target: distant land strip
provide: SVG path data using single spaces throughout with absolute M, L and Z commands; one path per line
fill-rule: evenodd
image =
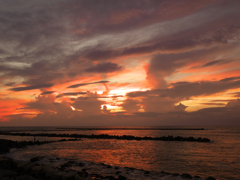
M 25 133 L 16 133 L 4 132 L 0 132 L 0 135 L 4 135 L 21 136 L 35 136 L 54 137 L 62 137 L 77 138 L 81 138 L 100 139 L 109 139 L 128 140 L 150 140 L 169 141 L 181 141 L 200 142 L 210 142 L 210 139 L 206 138 L 200 138 L 202 137 L 197 138 L 191 137 L 182 137 L 178 136 L 176 137 L 170 136 L 154 137 L 150 137 L 144 136 L 146 137 L 140 137 L 128 135 L 119 136 L 117 135 L 113 135 L 103 134 L 99 135 L 91 134 L 93 135 L 77 134 L 60 134 L 50 133 L 52 134 L 44 133 L 35 134 Z
M 151 127 L 147 128 L 127 128 L 129 127 L 125 128 L 121 127 L 119 128 L 115 127 L 117 128 L 112 127 L 100 128 L 91 128 L 88 127 L 84 128 L 55 128 L 58 130 L 67 130 L 71 131 L 78 130 L 84 130 L 82 131 L 87 130 L 206 130 L 203 128 L 149 128 Z

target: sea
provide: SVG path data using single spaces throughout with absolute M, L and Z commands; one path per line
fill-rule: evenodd
M 160 172 L 176 173 L 180 174 L 187 173 L 193 176 L 199 176 L 204 179 L 210 176 L 220 180 L 240 180 L 240 126 L 202 126 L 200 127 L 0 127 L 0 131 L 22 132 L 35 134 L 40 133 L 73 134 L 85 134 L 89 135 L 93 134 L 98 135 L 102 134 L 115 135 L 129 135 L 143 137 L 147 136 L 152 137 L 158 137 L 171 135 L 173 136 L 210 138 L 211 142 L 186 142 L 180 141 L 130 140 L 104 139 L 93 139 L 83 138 L 79 141 L 69 141 L 30 146 L 26 148 L 18 149 L 12 149 L 9 153 L 0 156 L 26 161 L 37 156 L 42 156 L 43 158 L 39 163 L 47 164 L 53 167 L 58 167 L 67 162 L 72 162 L 72 165 L 68 168 L 81 171 L 84 167 L 89 173 L 116 176 L 120 173 L 129 179 L 143 180 L 168 179 L 183 179 L 180 177 L 165 176 Z M 33 141 L 33 136 L 20 136 L 0 135 L 0 139 L 5 139 L 17 141 Z M 48 140 L 58 140 L 63 138 L 55 137 L 40 137 L 36 136 L 37 140 L 41 141 Z M 204 128 L 204 130 L 194 130 L 199 128 Z M 79 167 L 79 163 L 84 166 Z

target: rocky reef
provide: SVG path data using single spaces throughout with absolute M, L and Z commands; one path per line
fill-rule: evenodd
M 4 132 L 0 132 L 0 135 L 4 135 L 23 136 L 34 136 L 53 137 L 59 137 L 78 138 L 82 138 L 101 139 L 110 139 L 129 140 L 148 140 L 167 141 L 180 141 L 199 142 L 210 142 L 210 139 L 206 138 L 200 138 L 202 137 L 197 138 L 191 137 L 181 137 L 179 136 L 175 137 L 171 136 L 153 137 L 140 137 L 128 135 L 119 136 L 117 135 L 113 135 L 103 134 L 99 135 L 91 134 L 93 135 L 79 134 L 65 134 L 47 133 L 32 134 L 30 133 L 18 133 Z

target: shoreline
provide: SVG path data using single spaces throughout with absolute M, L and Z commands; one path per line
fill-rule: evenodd
M 186 179 L 201 180 L 205 179 L 198 176 L 191 176 L 190 174 L 184 173 L 181 175 L 176 173 L 158 172 L 150 172 L 145 170 L 128 167 L 121 167 L 113 166 L 101 163 L 100 164 L 92 163 L 81 162 L 76 160 L 69 160 L 64 162 L 59 158 L 52 159 L 48 159 L 49 162 L 56 162 L 58 165 L 53 166 L 53 164 L 47 165 L 46 161 L 47 160 L 43 161 L 44 157 L 37 156 L 27 161 L 22 161 L 4 157 L 0 157 L 0 178 L 4 180 L 17 179 L 25 176 L 25 179 L 34 180 L 41 180 L 45 179 L 52 180 L 90 180 L 94 179 L 109 180 L 114 180 L 137 179 L 133 177 L 133 174 L 143 177 L 139 179 L 149 179 L 153 177 L 162 178 L 169 180 L 179 180 Z M 16 142 L 8 140 L 0 140 L 0 142 L 6 141 L 9 142 L 4 144 L 5 148 L 9 147 L 9 150 L 14 147 L 12 145 L 13 143 L 22 144 L 19 148 L 28 147 L 23 145 L 27 142 Z M 40 145 L 42 144 L 30 142 L 28 146 L 31 145 Z M 205 180 L 216 180 L 212 177 L 209 177 Z M 3 146 L 3 143 L 0 143 L 0 146 Z M 5 154 L 7 152 L 0 152 Z M 60 142 L 59 140 L 55 142 Z M 132 176 L 133 178 L 128 178 Z
M 43 157 L 37 157 L 33 158 L 29 161 L 22 161 L 16 160 L 9 158 L 0 157 L 0 176 L 1 180 L 23 180 L 21 179 L 31 180 L 90 180 L 96 179 L 103 180 L 133 180 L 136 178 L 130 178 L 126 175 L 133 173 L 141 173 L 141 179 L 151 179 L 151 175 L 155 177 L 152 179 L 156 179 L 156 175 L 152 172 L 147 171 L 143 170 L 126 167 L 116 167 L 104 164 L 103 163 L 99 164 L 91 164 L 90 167 L 85 165 L 84 163 L 80 163 L 74 160 L 70 160 L 59 167 L 53 167 L 49 165 L 38 163 Z M 184 173 L 181 175 L 177 173 L 169 173 L 162 171 L 161 173 L 157 173 L 157 179 L 172 180 L 182 180 L 186 179 L 199 180 L 217 180 L 211 176 L 205 179 L 198 176 L 191 176 L 190 174 Z M 91 167 L 95 165 L 102 166 L 102 168 L 108 169 L 113 174 L 109 174 L 98 172 L 91 172 Z M 81 167 L 81 170 L 76 170 L 68 168 L 75 165 Z

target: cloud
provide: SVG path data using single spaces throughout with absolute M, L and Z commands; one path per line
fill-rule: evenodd
M 52 94 L 56 91 L 44 91 L 46 92 L 42 92 L 41 95 L 45 95 Z
M 181 103 L 178 104 L 178 105 L 174 107 L 174 110 L 177 111 L 183 111 L 189 106 L 186 106 Z
M 239 88 L 240 84 L 239 77 L 231 77 L 233 78 L 228 78 L 217 81 L 212 81 L 190 82 L 182 82 L 172 83 L 170 88 L 162 89 L 158 89 L 143 91 L 139 91 L 131 92 L 127 94 L 128 98 L 123 102 L 123 108 L 127 110 L 129 109 L 132 113 L 138 109 L 134 109 L 134 111 L 131 111 L 131 108 L 137 108 L 137 101 L 132 100 L 132 98 L 139 99 L 138 104 L 147 112 L 151 112 L 164 113 L 176 111 L 180 112 L 181 111 L 183 112 L 188 107 L 179 102 L 183 100 L 189 100 L 195 97 L 204 96 L 218 93 L 223 92 L 229 89 Z M 203 105 L 225 105 L 223 104 L 209 103 Z M 173 104 L 180 103 L 176 106 Z
M 162 89 L 158 89 L 145 91 L 141 91 L 131 92 L 127 94 L 127 96 L 132 97 L 141 97 L 141 96 L 145 97 L 156 96 L 164 98 L 166 97 L 183 99 L 187 99 L 193 96 L 207 95 L 214 94 L 219 92 L 223 92 L 229 89 L 239 88 L 240 86 L 240 77 L 233 77 L 229 78 L 226 78 L 219 81 L 210 81 L 190 82 L 181 82 L 171 83 L 172 87 L 170 88 Z
M 228 62 L 221 60 L 213 60 L 215 61 L 211 61 L 203 65 L 202 67 L 206 67 L 211 66 L 218 64 L 223 64 L 228 63 Z
M 240 92 L 236 92 L 234 93 L 230 93 L 230 95 L 233 95 L 235 97 L 240 97 Z
M 104 103 L 100 101 L 96 98 L 86 97 L 79 97 L 79 98 L 75 100 L 73 104 L 72 104 L 74 108 L 82 110 L 82 115 L 100 115 L 101 113 L 101 104 Z
M 41 1 L 19 0 L 14 3 L 10 1 L 2 1 L 0 8 L 0 40 L 4 46 L 0 46 L 0 77 L 1 85 L 13 87 L 2 87 L 0 97 L 5 99 L 18 96 L 14 92 L 41 89 L 42 94 L 33 101 L 18 104 L 27 111 L 11 116 L 6 116 L 16 112 L 19 113 L 20 109 L 6 113 L 4 117 L 34 124 L 35 123 L 49 125 L 61 123 L 65 125 L 84 124 L 92 123 L 109 125 L 114 123 L 124 125 L 134 124 L 139 125 L 176 123 L 177 124 L 199 124 L 204 115 L 217 123 L 217 116 L 222 123 L 228 112 L 232 112 L 232 123 L 237 116 L 235 105 L 229 103 L 227 107 L 216 109 L 206 109 L 192 113 L 185 113 L 186 106 L 179 102 L 196 97 L 203 98 L 205 96 L 236 89 L 240 87 L 239 68 L 239 53 L 240 15 L 239 10 L 240 4 L 238 0 L 224 1 L 208 0 L 194 1 L 190 0 L 174 1 L 166 1 L 152 0 L 144 1 L 134 0 L 130 1 L 88 0 L 61 0 Z M 121 104 L 126 113 L 117 113 L 113 118 L 106 108 L 102 114 L 101 105 L 106 104 L 111 101 Z M 65 92 L 65 87 L 70 88 L 83 87 L 90 91 L 100 91 L 96 85 L 103 84 L 107 89 L 101 94 L 86 92 Z M 222 102 L 210 102 L 203 104 L 198 103 L 197 106 L 212 105 L 223 106 Z M 30 123 L 28 119 L 31 113 L 39 113 Z M 115 97 L 123 96 L 122 98 L 108 99 L 115 90 Z M 27 101 L 32 98 L 32 94 L 27 95 L 23 97 Z M 64 96 L 75 96 L 78 98 L 58 98 Z M 240 93 L 236 93 L 227 95 L 238 97 Z M 148 91 L 137 91 L 144 88 L 152 89 Z M 124 96 L 121 92 L 128 92 L 135 91 Z M 72 111 L 71 106 L 82 111 Z M 136 77 L 140 71 L 142 78 Z M 145 110 L 141 114 L 138 109 Z M 115 83 L 107 86 L 110 81 Z M 15 121 L 11 121 L 17 124 L 22 124 Z M 49 88 L 54 86 L 54 91 Z M 196 117 L 196 122 L 191 122 Z
M 15 84 L 15 82 L 12 82 L 4 84 L 6 86 L 11 86 Z
M 118 66 L 118 64 L 110 62 L 106 62 L 108 63 L 100 63 L 95 66 L 91 67 L 87 69 L 86 68 L 86 72 L 102 73 L 109 73 L 121 70 L 123 68 L 120 66 Z
M 240 99 L 236 99 L 238 100 L 231 101 L 227 103 L 226 107 L 229 108 L 235 108 L 240 109 Z
M 62 93 L 56 96 L 58 98 L 64 96 L 74 96 L 88 94 L 85 92 L 65 92 L 67 93 Z
M 226 105 L 223 103 L 199 103 L 202 105 L 208 105 L 221 106 Z
M 138 104 L 142 103 L 137 99 L 129 98 L 127 98 L 124 102 L 123 100 L 122 106 L 125 111 L 126 109 L 126 112 L 130 113 L 137 112 L 140 108 Z
M 82 86 L 84 86 L 92 84 L 100 84 L 109 83 L 109 81 L 95 81 L 97 82 L 88 83 L 84 83 L 76 84 L 66 87 L 69 88 L 76 88 Z
M 51 83 L 47 83 L 45 84 L 41 84 L 29 86 L 23 87 L 18 87 L 9 89 L 9 90 L 18 92 L 19 91 L 23 91 L 37 89 L 46 88 L 51 87 L 55 84 Z

